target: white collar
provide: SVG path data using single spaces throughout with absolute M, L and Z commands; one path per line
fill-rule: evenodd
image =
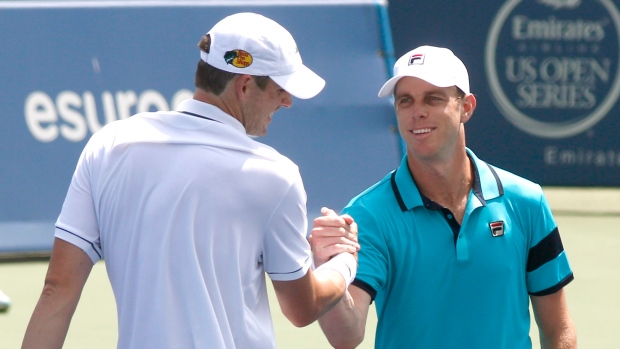
M 214 120 L 230 126 L 246 135 L 245 127 L 241 123 L 241 122 L 229 114 L 226 113 L 214 105 L 206 103 L 193 99 L 188 99 L 181 102 L 176 109 L 176 111 L 181 112 L 189 113 L 201 118 Z

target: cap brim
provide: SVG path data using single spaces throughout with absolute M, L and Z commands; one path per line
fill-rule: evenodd
M 403 76 L 394 76 L 385 83 L 380 90 L 378 94 L 379 97 L 382 98 L 389 96 L 394 93 L 394 88 L 396 84 Z
M 308 99 L 314 97 L 320 92 L 321 92 L 325 85 L 325 80 L 312 71 L 304 65 L 303 65 L 293 73 L 285 75 L 273 75 L 269 77 L 282 88 L 294 96 L 301 99 Z
M 456 86 L 452 79 L 448 80 L 435 77 L 430 77 L 426 74 L 416 73 L 404 73 L 393 77 L 387 81 L 379 91 L 378 96 L 382 98 L 389 96 L 394 93 L 395 86 L 401 78 L 406 77 L 413 77 L 418 78 L 428 83 L 438 87 L 445 87 Z M 465 87 L 457 86 L 466 93 L 469 93 L 469 88 Z

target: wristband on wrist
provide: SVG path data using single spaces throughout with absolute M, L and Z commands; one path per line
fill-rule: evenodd
M 356 273 L 357 269 L 357 263 L 353 255 L 347 252 L 343 252 L 336 255 L 316 269 L 317 271 L 323 269 L 331 269 L 336 271 L 342 275 L 344 279 L 347 288 L 355 278 Z

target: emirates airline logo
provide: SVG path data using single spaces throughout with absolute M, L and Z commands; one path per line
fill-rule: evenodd
M 493 99 L 504 117 L 516 127 L 527 133 L 538 137 L 559 139 L 574 136 L 591 128 L 604 118 L 616 102 L 620 94 L 620 15 L 612 0 L 583 1 L 579 0 L 508 0 L 496 15 L 487 38 L 485 64 L 486 73 Z

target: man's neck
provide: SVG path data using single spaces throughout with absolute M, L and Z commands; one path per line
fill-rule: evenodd
M 419 191 L 425 196 L 450 210 L 455 216 L 460 223 L 462 219 L 470 191 L 473 185 L 473 166 L 469 158 L 464 149 L 456 154 L 447 161 L 422 161 L 408 155 L 408 163 L 410 172 L 414 179 Z
M 196 89 L 193 99 L 212 105 L 218 108 L 227 114 L 233 117 L 243 123 L 243 119 L 242 121 L 239 117 L 240 113 L 238 103 L 231 103 L 227 97 L 227 91 L 225 91 L 219 95 L 214 94 L 200 89 Z

